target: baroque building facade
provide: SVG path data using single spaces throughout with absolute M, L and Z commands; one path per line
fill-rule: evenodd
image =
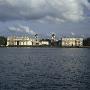
M 62 45 L 62 46 L 71 47 L 75 47 L 76 46 L 80 47 L 83 46 L 83 38 L 63 38 L 61 39 Z
M 47 41 L 34 38 L 26 37 L 17 37 L 13 36 L 15 37 L 8 37 L 7 40 L 7 46 L 36 46 L 45 45 L 49 45 L 49 42 Z

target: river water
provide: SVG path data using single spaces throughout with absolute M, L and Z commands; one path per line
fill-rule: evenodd
M 88 48 L 0 48 L 0 90 L 90 90 L 90 49 Z

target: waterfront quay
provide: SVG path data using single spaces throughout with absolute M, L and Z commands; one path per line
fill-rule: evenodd
M 46 39 L 42 38 L 38 38 L 38 35 L 34 35 L 36 36 L 33 38 L 29 36 L 21 36 L 23 37 L 18 36 L 14 36 L 6 37 L 7 38 L 3 37 L 1 38 L 0 43 L 0 47 L 54 47 L 69 48 L 89 48 L 90 46 L 90 38 L 75 37 L 62 37 L 59 39 L 58 40 L 54 34 L 53 33 L 51 37 L 47 39 L 45 38 Z

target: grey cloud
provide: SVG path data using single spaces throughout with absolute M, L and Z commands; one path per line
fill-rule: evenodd
M 34 20 L 45 19 L 52 20 L 50 19 L 57 21 L 65 21 L 67 20 L 72 21 L 76 21 L 83 20 L 84 18 L 85 13 L 84 12 L 84 5 L 85 7 L 90 9 L 90 5 L 88 1 L 89 0 L 0 0 L 0 19 L 1 21 L 14 20 L 18 19 L 19 20 Z
M 8 30 L 11 32 L 20 33 L 24 33 L 33 35 L 37 34 L 28 26 L 22 25 L 18 25 L 14 26 L 8 27 Z

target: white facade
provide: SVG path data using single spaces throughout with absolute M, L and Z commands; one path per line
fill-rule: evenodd
M 41 45 L 49 45 L 49 41 L 41 41 Z
M 23 46 L 34 46 L 45 45 L 49 45 L 49 41 L 42 40 L 29 38 L 30 37 L 8 37 L 7 40 L 7 46 L 18 46 L 16 45 Z
M 83 46 L 83 38 L 62 38 L 62 46 Z
M 31 38 L 27 37 L 8 37 L 7 40 L 7 46 L 20 45 L 32 45 L 32 41 L 33 41 Z

